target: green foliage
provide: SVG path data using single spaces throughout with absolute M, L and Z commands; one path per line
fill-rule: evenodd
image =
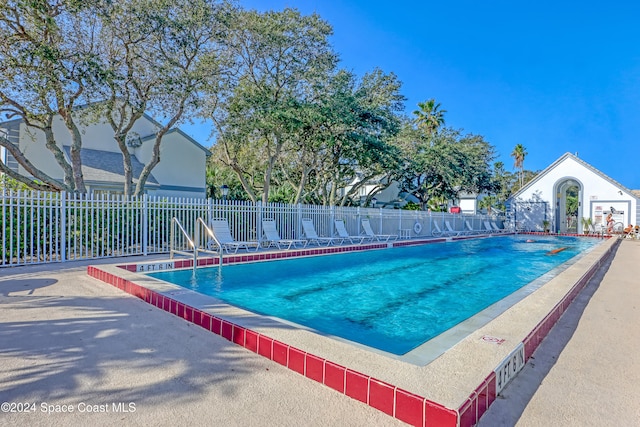
M 514 167 L 519 170 L 519 175 L 520 187 L 524 186 L 524 160 L 527 154 L 528 154 L 525 148 L 522 144 L 517 144 L 511 154 L 514 159 Z
M 419 210 L 421 209 L 419 204 L 415 203 L 416 202 L 408 201 L 402 208 L 402 209 L 407 210 Z
M 398 144 L 402 150 L 404 161 L 403 173 L 401 177 L 401 185 L 403 190 L 411 193 L 419 199 L 423 207 L 430 206 L 429 200 L 436 198 L 447 200 L 455 197 L 459 191 L 480 193 L 494 189 L 489 166 L 494 157 L 494 148 L 480 136 L 472 135 L 463 135 L 458 131 L 446 128 L 434 133 L 427 133 L 407 123 L 398 138 Z
M 116 198 L 102 203 L 98 201 L 89 202 L 83 199 L 67 200 L 63 219 L 59 193 L 43 193 L 35 198 L 27 195 L 23 197 L 11 197 L 7 191 L 0 206 L 0 241 L 5 242 L 5 263 L 18 258 L 32 262 L 61 260 L 63 247 L 66 253 L 66 259 L 117 256 L 141 252 L 141 246 L 145 211 L 141 199 L 126 199 Z M 174 205 L 161 201 L 148 204 L 147 211 L 148 251 L 168 251 L 168 227 L 173 217 L 177 217 L 184 225 L 193 221 L 193 211 L 184 209 L 184 205 Z M 206 217 L 206 209 L 195 216 Z
M 359 76 L 338 67 L 338 56 L 330 44 L 333 27 L 317 14 L 303 15 L 296 9 L 264 12 L 240 9 L 237 3 L 213 0 L 129 0 L 118 2 L 66 0 L 56 9 L 44 0 L 31 1 L 7 0 L 0 10 L 0 112 L 26 120 L 33 129 L 48 135 L 46 143 L 64 172 L 64 183 L 55 187 L 70 191 L 84 191 L 79 153 L 83 139 L 76 123 L 89 124 L 106 120 L 123 155 L 126 194 L 141 194 L 147 177 L 160 160 L 160 145 L 165 134 L 173 127 L 195 117 L 212 119 L 217 140 L 206 176 L 208 196 L 220 199 L 220 185 L 229 186 L 229 198 L 235 199 L 342 205 L 353 204 L 367 183 L 376 182 L 375 189 L 366 188 L 368 199 L 394 181 L 419 198 L 421 207 L 439 209 L 460 191 L 495 194 L 497 206 L 527 181 L 522 164 L 527 151 L 519 143 L 513 154 L 519 170 L 519 181 L 497 164 L 492 171 L 494 148 L 480 136 L 444 128 L 446 110 L 432 98 L 420 103 L 412 118 L 402 116 L 404 98 L 397 75 L 376 69 Z M 130 153 L 131 141 L 138 141 L 135 124 L 146 111 L 158 120 L 151 155 L 134 190 Z M 59 113 L 73 138 L 70 163 L 52 131 L 52 118 Z M 29 171 L 41 182 L 56 181 Z M 76 107 L 81 101 L 89 106 L 81 111 Z M 22 25 L 12 25 L 12 19 L 18 19 Z
M 501 211 L 505 211 L 505 206 L 503 202 L 496 196 L 489 195 L 484 197 L 478 201 L 478 207 L 487 211 L 487 213 L 491 213 L 492 209 L 494 208 Z
M 47 147 L 64 173 L 64 182 L 60 183 L 28 163 L 25 156 L 14 156 L 28 173 L 55 188 L 68 191 L 85 192 L 80 153 L 83 135 L 77 123 L 91 124 L 102 121 L 109 123 L 123 156 L 126 195 L 132 193 L 133 182 L 128 142 L 135 138 L 134 125 L 144 112 L 155 116 L 159 127 L 148 131 L 155 135 L 150 160 L 139 175 L 135 193 L 142 194 L 146 180 L 160 160 L 160 143 L 167 132 L 182 121 L 194 117 L 202 108 L 202 94 L 215 99 L 226 87 L 233 61 L 231 51 L 226 48 L 229 29 L 236 13 L 235 7 L 226 1 L 204 0 L 130 0 L 115 2 L 67 0 L 52 2 L 41 0 L 32 1 L 6 0 L 0 8 L 0 113 L 23 120 L 32 132 L 45 134 Z M 71 137 L 70 161 L 60 148 L 59 136 Z M 69 132 L 53 133 L 53 118 L 59 116 Z M 82 103 L 89 108 L 78 108 Z
M 0 174 L 0 193 L 22 191 L 28 190 L 31 188 L 24 183 L 18 181 L 4 174 Z
M 417 127 L 427 134 L 435 133 L 445 123 L 444 114 L 448 111 L 440 109 L 441 104 L 436 102 L 434 98 L 427 101 L 418 103 L 419 109 L 414 111 L 413 113 L 415 117 L 414 122 Z
M 302 16 L 297 11 L 286 9 L 281 12 L 258 13 L 254 11 L 242 13 L 233 34 L 231 45 L 239 59 L 240 75 L 222 106 L 213 116 L 219 138 L 215 151 L 220 162 L 234 172 L 251 201 L 287 199 L 291 202 L 312 201 L 323 204 L 348 204 L 368 178 L 387 173 L 397 167 L 397 150 L 387 142 L 399 130 L 397 113 L 402 107 L 403 96 L 399 93 L 400 83 L 395 75 L 376 70 L 366 74 L 359 80 L 352 73 L 336 69 L 337 57 L 328 43 L 331 27 L 316 15 Z
M 269 202 L 280 203 L 285 203 L 290 204 L 295 198 L 295 189 L 285 184 L 281 186 L 276 187 L 270 194 L 269 198 Z
M 228 189 L 227 199 L 232 200 L 248 200 L 247 195 L 237 177 L 232 170 L 226 167 L 219 162 L 211 160 L 211 157 L 207 164 L 206 171 L 206 180 L 207 198 L 222 199 L 223 197 L 221 189 L 222 185 L 226 185 Z
M 26 253 L 36 253 L 40 260 L 48 260 L 49 252 L 55 249 L 58 242 L 47 239 L 48 231 L 56 228 L 59 218 L 43 203 L 34 205 L 24 200 L 10 202 L 5 199 L 2 208 L 2 214 L 0 218 L 0 241 L 4 242 L 5 256 L 4 262 L 9 263 L 12 258 L 19 257 Z
M 566 216 L 577 216 L 579 207 L 578 194 L 578 189 L 575 185 L 567 189 L 566 194 Z

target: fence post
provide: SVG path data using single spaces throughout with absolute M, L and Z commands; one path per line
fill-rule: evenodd
M 148 211 L 147 194 L 143 194 L 143 204 L 142 206 L 143 210 L 142 215 L 143 213 L 143 233 L 142 237 L 143 239 L 142 243 L 143 255 L 146 256 L 148 255 L 148 242 L 149 230 Z
M 331 205 L 333 206 L 330 206 L 330 223 L 329 228 L 330 232 L 330 236 L 334 236 L 335 233 L 334 232 L 335 212 L 335 206 Z
M 263 210 L 263 206 L 261 201 L 256 202 L 256 232 L 257 234 L 256 239 L 261 245 L 262 239 L 262 226 Z
M 297 207 L 297 220 L 296 231 L 297 235 L 293 237 L 298 239 L 302 238 L 302 229 L 301 231 L 302 223 L 302 204 L 298 202 Z
M 61 234 L 60 239 L 61 249 L 60 247 L 61 253 L 61 260 L 62 262 L 66 261 L 67 257 L 66 252 L 66 200 L 67 194 L 65 190 L 60 193 L 60 206 L 61 228 Z

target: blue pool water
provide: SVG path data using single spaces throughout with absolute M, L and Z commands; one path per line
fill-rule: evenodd
M 402 355 L 481 311 L 573 257 L 598 243 L 597 239 L 570 237 L 505 236 L 415 246 L 224 266 L 220 279 L 217 267 L 196 269 L 195 277 L 192 270 L 156 272 L 149 275 L 214 297 L 252 312 L 277 317 L 312 328 L 324 334 L 337 336 L 398 355 Z M 551 256 L 547 253 L 560 248 L 567 248 Z M 525 242 L 530 237 L 536 242 Z

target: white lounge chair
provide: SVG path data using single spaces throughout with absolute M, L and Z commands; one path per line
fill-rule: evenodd
M 490 233 L 494 233 L 496 232 L 491 225 L 489 221 L 483 221 L 483 223 L 487 232 Z
M 229 225 L 226 219 L 216 219 L 210 221 L 210 227 L 214 235 L 216 240 L 222 247 L 223 251 L 229 252 L 232 248 L 236 254 L 238 250 L 243 248 L 249 251 L 253 246 L 257 252 L 260 245 L 260 243 L 256 241 L 236 241 L 231 234 Z
M 262 225 L 263 233 L 265 237 L 264 241 L 267 245 L 267 247 L 275 246 L 279 249 L 283 249 L 281 248 L 286 245 L 286 249 L 291 249 L 292 245 L 295 248 L 298 244 L 305 248 L 308 242 L 309 241 L 302 239 L 282 239 L 277 229 L 275 220 L 271 219 L 262 219 Z
M 464 230 L 460 231 L 456 230 L 453 228 L 448 220 L 447 221 L 446 219 L 445 224 L 446 229 L 445 234 L 447 234 L 450 236 L 458 236 L 463 235 L 468 233 Z
M 343 220 L 334 220 L 335 227 L 339 237 L 343 239 L 343 243 L 346 240 L 350 241 L 353 245 L 355 243 L 361 244 L 365 242 L 363 241 L 369 240 L 373 240 L 373 238 L 369 236 L 365 235 L 350 235 L 346 229 L 345 224 Z
M 397 241 L 398 235 L 375 234 L 372 229 L 369 219 L 366 218 L 361 220 L 361 224 L 366 235 L 372 239 L 374 239 L 378 241 L 382 241 L 386 242 L 392 239 Z
M 504 233 L 510 231 L 504 228 L 501 228 L 493 221 L 489 224 L 491 224 L 491 226 L 496 233 Z
M 338 241 L 342 243 L 345 240 L 341 238 L 329 237 L 322 237 L 318 236 L 313 223 L 311 219 L 303 218 L 302 221 L 303 230 L 306 240 L 310 243 L 315 243 L 319 245 L 326 244 L 327 246 L 333 243 Z
M 431 233 L 434 237 L 438 237 L 443 235 L 443 232 L 438 225 L 437 222 L 432 222 L 432 226 Z
M 482 229 L 478 230 L 474 229 L 467 219 L 466 221 L 465 219 L 465 225 L 470 235 L 471 234 L 481 234 L 485 233 Z

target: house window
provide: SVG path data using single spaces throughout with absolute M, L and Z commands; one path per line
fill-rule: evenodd
M 0 162 L 4 163 L 9 169 L 17 173 L 18 171 L 19 165 L 17 161 L 11 153 L 3 147 L 0 147 Z M 16 146 L 18 143 L 18 136 L 14 129 L 0 128 L 0 137 L 4 138 Z

